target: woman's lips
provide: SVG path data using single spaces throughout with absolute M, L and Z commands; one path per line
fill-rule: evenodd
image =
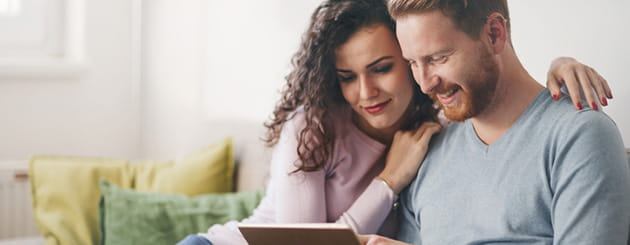
M 388 100 L 382 103 L 380 103 L 376 105 L 368 107 L 364 107 L 365 111 L 366 111 L 371 114 L 375 114 L 383 110 L 391 101 L 391 99 Z

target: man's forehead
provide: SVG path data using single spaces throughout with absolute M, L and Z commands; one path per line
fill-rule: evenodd
M 414 56 L 426 56 L 452 46 L 458 38 L 462 38 L 465 34 L 455 26 L 451 19 L 438 10 L 434 11 L 417 13 L 412 13 L 397 19 L 397 34 L 404 54 L 409 56 L 408 52 L 413 52 Z

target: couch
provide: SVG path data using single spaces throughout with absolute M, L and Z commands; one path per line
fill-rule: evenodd
M 266 148 L 260 139 L 265 133 L 264 128 L 260 127 L 254 127 L 245 123 L 242 125 L 235 125 L 231 123 L 214 123 L 208 127 L 208 131 L 200 133 L 198 137 L 187 142 L 183 149 L 190 152 L 212 142 L 216 142 L 226 137 L 232 137 L 234 148 L 234 153 L 236 165 L 234 179 L 234 190 L 239 192 L 251 190 L 258 190 L 263 189 L 268 178 L 268 173 L 270 154 L 270 149 Z M 36 237 L 25 238 L 8 241 L 0 241 L 0 245 L 27 244 L 43 244 L 44 239 Z M 630 149 L 626 149 L 629 160 L 630 165 Z
M 259 124 L 243 122 L 238 123 L 230 122 L 214 122 L 203 126 L 206 130 L 199 131 L 194 137 L 190 137 L 183 142 L 179 142 L 177 153 L 173 154 L 178 158 L 202 148 L 208 145 L 222 140 L 228 137 L 232 138 L 235 166 L 234 171 L 232 192 L 240 192 L 258 190 L 264 189 L 268 176 L 269 163 L 271 151 L 261 140 L 265 133 L 265 128 Z M 21 244 L 25 245 L 32 244 L 44 244 L 44 239 L 41 237 L 25 237 L 8 240 L 4 240 L 0 241 L 0 245 L 6 245 Z

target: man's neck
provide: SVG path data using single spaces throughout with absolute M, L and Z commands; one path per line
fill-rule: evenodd
M 503 63 L 504 69 L 502 69 L 494 96 L 489 106 L 479 115 L 471 119 L 477 135 L 481 141 L 488 145 L 492 144 L 502 136 L 518 119 L 523 114 L 544 87 L 535 81 L 522 66 L 516 57 L 510 57 Z

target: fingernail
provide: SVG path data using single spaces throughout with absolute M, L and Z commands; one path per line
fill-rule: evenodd
M 579 110 L 582 110 L 583 109 L 582 104 L 583 103 L 579 102 L 576 104 L 576 108 Z
M 613 99 L 613 97 L 612 92 L 610 92 L 607 94 L 609 99 Z
M 559 95 L 558 94 L 554 94 L 552 95 L 553 99 L 553 100 L 557 101 L 559 99 Z
M 606 98 L 601 98 L 601 103 L 603 106 L 607 106 L 608 104 Z
M 596 103 L 594 102 L 592 102 L 591 107 L 593 110 L 598 110 L 598 107 Z

